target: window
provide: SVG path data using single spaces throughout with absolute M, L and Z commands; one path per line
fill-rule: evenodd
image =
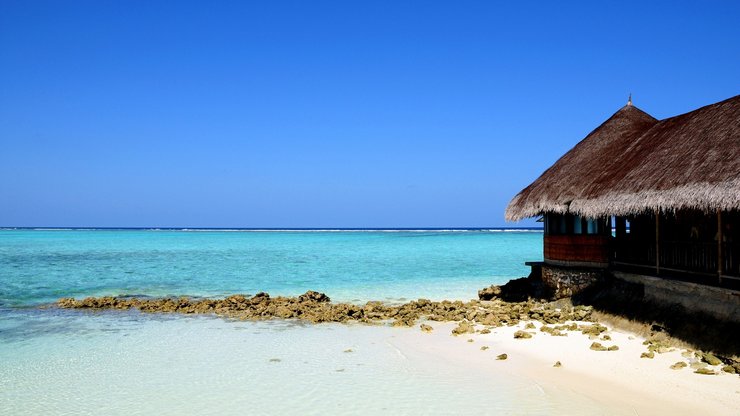
M 598 219 L 588 219 L 587 221 L 586 219 L 587 225 L 586 230 L 586 234 L 594 235 L 595 234 L 600 234 L 600 228 L 605 228 L 603 227 L 599 227 L 601 221 Z
M 545 222 L 545 232 L 549 235 L 607 235 L 611 233 L 610 218 L 587 218 L 576 215 L 568 214 L 546 214 L 544 218 Z
M 573 234 L 582 234 L 584 220 L 579 216 L 574 216 L 573 219 Z
M 568 229 L 566 216 L 562 215 L 548 214 L 545 217 L 545 230 L 546 234 L 551 235 L 562 235 L 566 234 Z

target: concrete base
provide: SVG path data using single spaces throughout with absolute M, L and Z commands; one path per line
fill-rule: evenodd
M 740 292 L 733 290 L 702 285 L 686 282 L 671 280 L 650 276 L 613 271 L 610 273 L 617 279 L 642 288 L 643 299 L 668 306 L 678 304 L 690 311 L 701 312 L 721 320 L 740 323 Z

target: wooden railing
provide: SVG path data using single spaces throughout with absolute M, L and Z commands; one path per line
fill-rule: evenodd
M 723 274 L 729 276 L 736 276 L 740 277 L 740 243 L 736 242 L 729 243 L 723 243 L 722 251 L 723 255 L 722 261 L 723 263 Z
M 721 270 L 717 262 L 721 260 L 718 255 L 719 245 L 715 242 L 677 241 L 659 241 L 659 258 L 656 262 L 656 244 L 651 242 L 635 242 L 627 240 L 625 241 L 615 241 L 612 262 L 618 266 L 635 266 L 652 271 L 659 275 L 661 271 L 693 274 L 717 277 L 719 282 L 723 278 L 740 279 L 740 243 L 732 242 L 722 243 Z
M 616 241 L 614 245 L 614 255 L 613 260 L 619 263 L 632 264 L 650 267 L 654 267 L 656 265 L 655 256 L 655 244 L 651 243 L 630 241 Z
M 718 248 L 717 243 L 697 242 L 667 241 L 662 241 L 660 249 L 660 267 L 670 269 L 683 270 L 693 272 L 714 273 L 718 273 L 718 257 L 717 252 Z

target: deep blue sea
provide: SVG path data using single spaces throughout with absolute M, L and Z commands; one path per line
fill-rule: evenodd
M 479 288 L 526 275 L 529 271 L 523 262 L 542 259 L 542 233 L 535 230 L 306 230 L 299 231 L 251 230 L 21 230 L 0 230 L 0 307 L 22 307 L 52 302 L 59 298 L 110 295 L 179 296 L 224 296 L 236 293 L 252 294 L 263 291 L 276 295 L 296 295 L 311 289 L 324 292 L 334 299 L 345 301 L 387 300 L 394 301 L 423 297 L 434 299 L 471 299 Z

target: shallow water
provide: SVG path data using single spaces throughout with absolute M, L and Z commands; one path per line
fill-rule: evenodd
M 157 315 L 143 315 L 136 312 L 24 311 L 15 310 L 2 315 L 0 326 L 6 334 L 0 341 L 0 408 L 7 415 L 70 414 L 276 414 L 454 414 L 473 412 L 479 414 L 621 414 L 601 408 L 598 404 L 572 393 L 547 394 L 538 384 L 513 374 L 488 372 L 409 347 L 420 337 L 427 337 L 415 328 L 332 324 L 310 325 L 284 321 L 254 322 L 228 321 L 216 318 Z M 28 321 L 35 321 L 35 328 L 27 328 Z

